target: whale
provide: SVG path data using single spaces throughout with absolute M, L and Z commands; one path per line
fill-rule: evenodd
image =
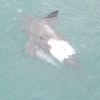
M 45 51 L 46 53 L 50 55 L 56 59 L 60 62 L 64 64 L 65 64 L 69 63 L 74 65 L 75 61 L 75 51 L 69 43 L 55 30 L 51 24 L 57 20 L 58 18 L 58 10 L 55 10 L 51 12 L 44 17 L 43 18 L 36 16 L 33 15 L 33 14 L 22 12 L 21 11 L 19 15 L 18 13 L 17 19 L 18 25 L 26 34 L 28 38 L 28 41 L 25 48 L 25 55 L 33 55 L 37 53 L 39 49 L 41 49 Z

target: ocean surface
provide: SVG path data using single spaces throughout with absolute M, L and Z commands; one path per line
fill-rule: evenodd
M 0 0 L 0 100 L 100 100 L 100 0 L 25 0 Z M 52 23 L 53 28 L 67 40 L 69 44 L 73 47 L 76 53 L 76 58 L 78 62 L 78 66 L 79 70 L 76 69 L 70 66 L 64 66 L 58 62 L 54 60 L 51 56 L 43 54 L 44 56 L 49 58 L 53 63 L 49 63 L 45 61 L 41 58 L 34 57 L 34 55 L 25 56 L 25 47 L 28 39 L 24 32 L 20 29 L 17 23 L 16 17 L 19 13 L 21 11 L 30 13 L 36 16 L 43 17 L 54 10 L 58 10 L 58 20 Z M 55 63 L 57 64 L 55 67 Z

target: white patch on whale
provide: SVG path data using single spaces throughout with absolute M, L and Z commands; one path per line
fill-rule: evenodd
M 71 55 L 75 54 L 75 52 L 73 48 L 66 42 L 62 40 L 60 40 L 50 39 L 48 42 L 48 43 L 51 47 L 50 51 L 52 55 L 60 61 L 63 62 L 64 59 L 68 59 L 69 57 L 69 55 Z

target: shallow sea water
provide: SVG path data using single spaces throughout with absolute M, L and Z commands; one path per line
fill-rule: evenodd
M 98 0 L 63 0 L 55 0 L 57 1 L 49 0 L 26 0 L 28 1 L 22 0 L 0 0 L 0 100 L 100 100 L 100 44 L 100 1 Z M 18 27 L 17 22 L 18 21 L 14 20 L 14 19 L 20 10 L 31 13 L 32 14 L 38 16 L 43 17 L 52 11 L 58 9 L 59 11 L 58 16 L 59 16 L 57 21 L 51 25 L 63 36 L 74 49 L 80 66 L 79 66 L 82 70 L 79 72 L 73 68 L 70 68 L 66 66 L 60 65 L 60 63 L 56 62 L 60 67 L 56 67 L 52 64 L 50 64 L 40 59 L 33 56 L 25 56 L 24 51 L 25 53 L 25 47 L 28 40 L 27 37 L 22 30 Z

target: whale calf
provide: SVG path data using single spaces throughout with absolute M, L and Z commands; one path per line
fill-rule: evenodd
M 63 39 L 60 35 L 51 25 L 51 23 L 57 20 L 58 18 L 58 10 L 56 10 L 52 12 L 47 15 L 43 18 L 38 17 L 28 13 L 25 13 L 21 12 L 17 17 L 18 24 L 21 28 L 27 35 L 29 40 L 28 41 L 25 48 L 25 53 L 26 55 L 31 54 L 36 54 L 36 53 L 38 50 L 40 48 L 46 52 L 47 53 L 51 55 L 55 58 L 62 63 L 72 63 L 70 64 L 74 63 L 74 59 L 75 51 L 69 44 L 68 42 Z

